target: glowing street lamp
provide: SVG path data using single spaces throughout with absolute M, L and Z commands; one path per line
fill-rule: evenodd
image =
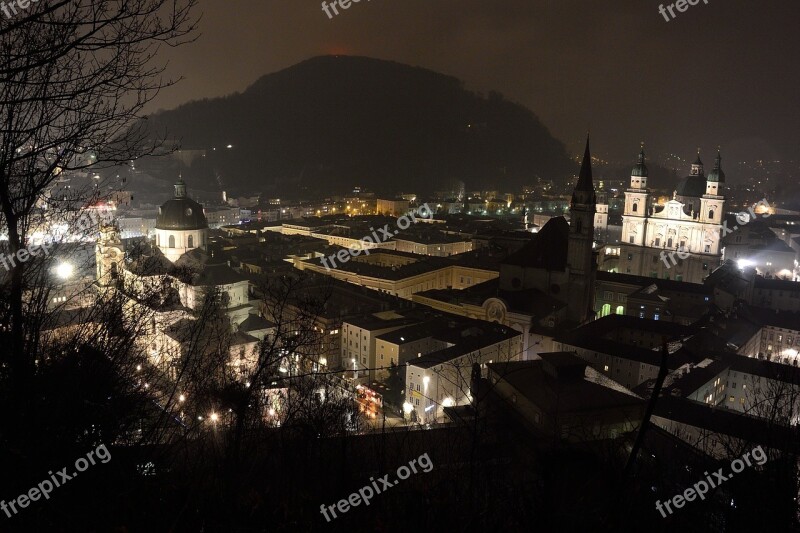
M 70 263 L 62 262 L 56 267 L 55 271 L 57 276 L 63 279 L 67 279 L 71 277 L 74 271 L 74 267 Z

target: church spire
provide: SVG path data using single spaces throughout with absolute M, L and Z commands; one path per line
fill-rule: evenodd
M 587 136 L 585 151 L 581 167 L 578 182 L 576 186 L 576 190 L 589 191 L 594 191 L 592 171 L 591 165 L 590 144 L 589 133 Z
M 580 171 L 579 178 L 572 196 L 572 203 L 589 204 L 594 205 L 596 202 L 595 190 L 593 180 L 591 164 L 590 143 L 589 135 L 587 132 L 587 137 L 585 151 Z
M 644 148 L 644 141 L 641 144 L 641 149 L 638 157 L 638 161 L 637 165 L 633 167 L 631 174 L 632 177 L 644 178 L 648 178 L 648 170 L 646 164 L 646 160 Z
M 692 165 L 690 175 L 695 175 L 704 176 L 704 166 L 702 161 L 700 157 L 700 147 L 697 150 L 697 156 L 696 160 Z
M 707 181 L 725 183 L 725 174 L 721 167 L 721 153 L 718 148 L 718 153 L 715 159 L 714 167 L 707 177 Z

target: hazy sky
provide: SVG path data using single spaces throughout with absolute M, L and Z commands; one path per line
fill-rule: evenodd
M 202 0 L 202 36 L 198 42 L 168 53 L 171 73 L 187 79 L 158 98 L 156 108 L 170 108 L 188 100 L 223 95 L 244 89 L 257 78 L 317 55 L 339 53 L 388 59 L 430 69 L 458 77 L 472 90 L 495 90 L 533 110 L 550 130 L 576 153 L 588 127 L 592 131 L 594 152 L 614 158 L 634 158 L 641 140 L 654 152 L 674 151 L 689 159 L 698 145 L 708 154 L 720 144 L 728 161 L 780 157 L 800 158 L 800 113 L 798 109 L 800 42 L 798 1 L 704 0 L 667 23 L 658 11 L 659 1 L 645 0 L 362 0 L 329 21 L 318 0 Z M 325 87 L 319 87 L 319 98 L 325 98 Z

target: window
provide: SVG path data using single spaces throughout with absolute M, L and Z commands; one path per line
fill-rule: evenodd
M 640 312 L 639 314 L 639 318 L 642 318 L 643 320 L 644 316 L 644 312 Z
M 660 237 L 656 237 L 655 242 L 655 246 L 658 247 L 660 246 Z
M 632 234 L 629 238 L 629 240 L 630 244 L 634 244 L 634 237 Z M 629 261 L 631 258 L 631 254 L 629 254 Z
M 617 306 L 616 310 L 616 314 L 619 315 L 624 315 L 624 307 L 620 305 L 621 306 Z
M 188 238 L 188 248 L 193 248 L 194 246 L 194 240 L 192 235 L 189 235 Z
M 607 301 L 613 301 L 613 292 L 609 291 L 604 291 L 604 299 Z
M 673 246 L 673 239 L 674 238 L 670 237 L 667 242 L 667 246 L 668 248 L 672 248 Z
M 709 210 L 708 214 L 708 218 L 711 219 L 715 218 L 714 217 L 714 212 L 713 210 Z
M 730 396 L 728 401 L 732 403 L 736 401 L 735 400 L 734 396 Z
M 609 371 L 609 367 L 608 365 L 604 365 L 604 371 L 608 372 Z
M 705 253 L 710 253 L 710 249 L 711 249 L 710 245 L 705 245 L 704 249 Z
M 609 304 L 604 304 L 602 307 L 601 313 L 601 317 L 603 317 L 608 316 L 611 312 L 611 305 Z
M 168 241 L 168 247 L 171 248 L 175 248 L 175 237 L 172 235 L 170 235 Z
M 633 203 L 632 207 L 632 211 L 633 213 L 637 213 L 638 211 L 638 203 Z
M 654 320 L 659 320 L 660 318 L 660 314 L 656 313 L 654 315 Z

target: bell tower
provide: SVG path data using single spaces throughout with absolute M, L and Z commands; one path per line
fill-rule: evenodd
M 97 242 L 96 249 L 96 269 L 97 281 L 100 286 L 105 287 L 115 285 L 121 276 L 122 263 L 124 256 L 122 244 L 119 235 L 119 229 L 115 223 L 110 224 L 101 224 L 100 229 L 100 236 Z
M 643 142 L 638 158 L 638 162 L 631 171 L 630 185 L 625 194 L 625 202 L 623 216 L 623 224 L 622 243 L 643 246 L 645 241 L 646 226 L 650 208 L 650 193 L 647 185 L 648 173 Z

